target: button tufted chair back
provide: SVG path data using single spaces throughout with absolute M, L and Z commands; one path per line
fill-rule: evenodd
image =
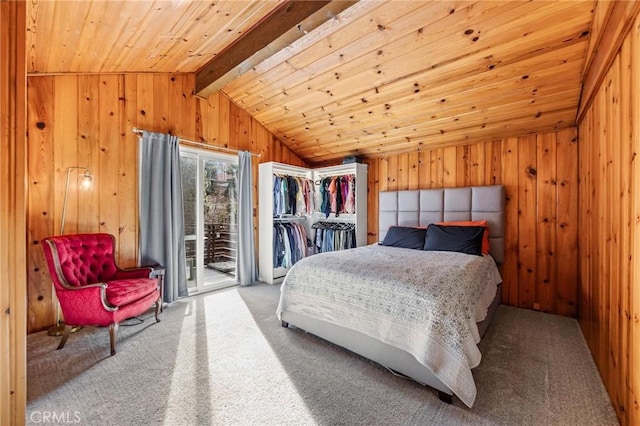
M 114 238 L 111 234 L 98 233 L 96 234 L 81 234 L 55 237 L 57 238 L 51 240 L 57 251 L 59 263 L 60 272 L 65 279 L 67 284 L 76 287 L 92 283 L 105 282 L 114 279 L 118 270 L 114 258 Z M 54 282 L 58 287 L 61 283 L 56 283 L 54 278 Z

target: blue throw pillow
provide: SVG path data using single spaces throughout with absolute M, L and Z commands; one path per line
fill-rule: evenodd
M 411 227 L 391 226 L 388 230 L 384 239 L 382 245 L 387 246 L 422 250 L 425 244 L 426 228 L 421 228 Z
M 430 224 L 427 229 L 424 250 L 439 251 L 452 251 L 475 255 L 482 256 L 482 242 L 485 228 L 480 226 L 443 226 L 434 224 Z

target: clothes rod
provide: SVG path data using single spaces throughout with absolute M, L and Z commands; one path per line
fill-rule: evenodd
M 239 153 L 240 151 L 235 149 L 207 144 L 186 139 L 182 138 L 178 138 L 179 141 L 187 144 L 194 145 L 208 149 L 213 149 L 218 150 L 235 153 Z M 132 131 L 140 136 L 146 130 L 139 129 L 133 126 Z M 261 157 L 261 153 L 256 153 L 250 152 L 251 156 Z

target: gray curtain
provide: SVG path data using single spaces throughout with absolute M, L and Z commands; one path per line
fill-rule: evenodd
M 164 283 L 164 302 L 171 303 L 180 297 L 188 294 L 186 279 L 186 268 L 182 185 L 180 167 L 179 142 L 177 137 L 159 133 L 143 132 L 140 142 L 139 187 L 139 216 L 140 228 L 139 237 L 141 265 L 161 264 L 166 268 Z
M 242 285 L 249 285 L 255 282 L 257 278 L 256 262 L 254 245 L 253 204 L 252 157 L 251 152 L 239 151 L 239 158 L 238 181 L 238 235 L 236 265 L 236 282 Z

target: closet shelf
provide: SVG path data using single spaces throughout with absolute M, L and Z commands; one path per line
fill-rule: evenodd
M 303 216 L 274 216 L 273 219 L 275 221 L 282 221 L 301 220 L 307 220 L 307 217 Z

